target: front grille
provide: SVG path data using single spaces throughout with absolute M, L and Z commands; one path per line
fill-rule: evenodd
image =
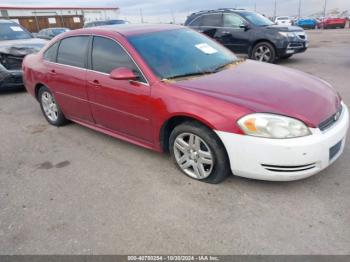
M 319 126 L 318 126 L 321 131 L 324 131 L 328 129 L 334 125 L 339 119 L 342 113 L 343 107 L 341 106 L 339 110 L 337 112 L 327 119 L 319 124 Z
M 316 168 L 316 163 L 311 163 L 311 164 L 292 166 L 286 166 L 272 165 L 262 164 L 263 167 L 267 170 L 273 172 L 286 172 L 290 173 L 295 172 L 300 172 L 310 170 Z
M 0 62 L 6 69 L 11 70 L 17 70 L 21 69 L 22 65 L 23 57 L 22 57 L 7 55 L 2 54 L 0 57 Z

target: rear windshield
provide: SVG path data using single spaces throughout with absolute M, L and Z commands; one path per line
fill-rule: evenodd
M 13 23 L 0 23 L 0 40 L 8 40 L 27 39 L 32 38 L 32 36 L 27 31 L 17 24 Z

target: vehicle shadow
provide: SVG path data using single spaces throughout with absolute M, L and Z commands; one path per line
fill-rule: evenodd
M 0 90 L 0 95 L 2 96 L 7 95 L 11 95 L 21 93 L 25 93 L 26 91 L 25 87 L 23 86 L 21 87 L 14 88 L 8 89 Z

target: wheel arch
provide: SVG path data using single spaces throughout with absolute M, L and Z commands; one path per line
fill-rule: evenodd
M 169 148 L 169 141 L 170 135 L 173 129 L 177 126 L 185 122 L 193 122 L 198 123 L 212 130 L 216 129 L 215 128 L 214 126 L 205 120 L 196 116 L 189 115 L 183 114 L 177 114 L 179 115 L 174 115 L 169 118 L 165 121 L 163 123 L 160 129 L 159 135 L 159 139 L 161 150 L 164 152 L 168 152 Z M 222 140 L 219 137 L 220 141 Z
M 250 47 L 248 54 L 250 59 L 252 55 L 252 52 L 255 46 L 260 43 L 265 42 L 266 42 L 270 44 L 274 47 L 276 53 L 277 55 L 277 48 L 275 44 L 271 41 L 267 39 L 259 39 L 254 42 L 253 43 Z
M 34 94 L 36 99 L 39 100 L 39 96 L 38 98 L 40 88 L 43 87 L 47 86 L 42 83 L 37 83 L 34 88 Z

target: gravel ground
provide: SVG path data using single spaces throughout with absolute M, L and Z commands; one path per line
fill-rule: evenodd
M 25 92 L 0 93 L 0 254 L 191 254 L 350 254 L 350 182 L 349 141 L 342 157 L 333 165 L 318 175 L 302 181 L 283 183 L 256 181 L 232 176 L 221 185 L 210 185 L 193 181 L 180 173 L 171 162 L 168 157 L 112 138 L 75 124 L 60 128 L 49 126 L 42 115 L 36 101 Z M 305 54 L 301 54 L 279 64 L 299 69 L 327 80 L 340 92 L 345 102 L 350 105 L 350 30 L 308 31 L 311 41 L 311 47 Z

